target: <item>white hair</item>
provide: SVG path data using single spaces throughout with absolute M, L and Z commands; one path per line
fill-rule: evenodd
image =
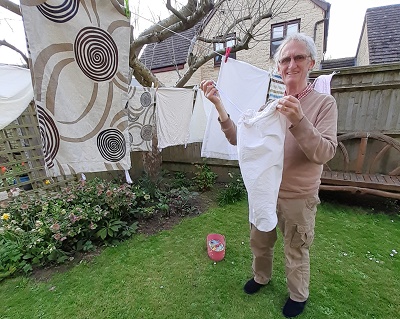
M 274 60 L 276 64 L 276 66 L 279 62 L 283 48 L 286 44 L 292 41 L 298 41 L 304 43 L 309 54 L 312 60 L 315 61 L 317 56 L 317 51 L 316 46 L 313 39 L 309 36 L 303 33 L 293 33 L 295 34 L 288 35 L 279 46 L 277 50 L 274 55 Z

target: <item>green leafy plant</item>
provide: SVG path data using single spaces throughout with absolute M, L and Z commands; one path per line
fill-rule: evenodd
M 32 269 L 30 265 L 22 258 L 23 254 L 18 246 L 18 242 L 14 241 L 8 239 L 4 237 L 0 239 L 0 281 L 9 276 L 15 273 L 17 270 L 22 269 L 26 272 Z
M 45 192 L 36 194 L 22 193 L 0 211 L 1 218 L 0 225 L 2 229 L 0 240 L 7 241 L 9 247 L 17 245 L 19 254 L 13 255 L 10 250 L 3 252 L 4 256 L 1 260 L 0 269 L 5 272 L 16 266 L 16 270 L 30 270 L 24 265 L 23 261 L 31 265 L 45 265 L 53 263 L 62 263 L 79 250 L 85 251 L 98 245 L 113 243 L 129 237 L 135 232 L 137 224 L 135 214 L 136 196 L 129 184 L 120 185 L 98 179 L 94 179 L 84 185 L 75 182 L 58 193 Z
M 198 209 L 192 205 L 192 200 L 194 196 L 194 193 L 189 191 L 187 188 L 183 187 L 179 189 L 174 189 L 170 191 L 167 201 L 168 208 L 168 215 L 177 214 L 184 216 L 193 212 Z
M 215 183 L 217 178 L 217 174 L 212 171 L 209 166 L 205 163 L 201 165 L 197 164 L 194 164 L 197 170 L 194 174 L 193 180 L 198 190 L 203 192 L 209 190 L 213 187 Z
M 231 179 L 229 183 L 225 184 L 225 186 L 219 193 L 217 199 L 219 205 L 222 206 L 235 203 L 245 198 L 247 194 L 245 186 L 243 182 L 243 180 L 240 174 L 236 175 L 232 173 L 228 173 L 228 174 Z
M 191 188 L 193 185 L 193 181 L 189 178 L 188 178 L 186 173 L 185 172 L 181 172 L 177 171 L 179 172 L 174 172 L 173 178 L 171 179 L 170 186 L 172 188 L 183 188 L 181 187 Z
M 73 257 L 75 253 L 90 251 L 101 245 L 113 245 L 132 236 L 137 230 L 139 222 L 156 216 L 169 216 L 174 214 L 185 215 L 189 214 L 196 210 L 192 202 L 194 194 L 185 187 L 177 188 L 163 187 L 161 179 L 155 182 L 151 181 L 147 176 L 143 176 L 136 185 L 120 184 L 115 181 L 106 181 L 96 178 L 84 183 L 73 182 L 59 192 L 44 191 L 36 193 L 23 192 L 8 203 L 0 208 L 0 276 L 6 277 L 21 271 L 28 272 L 32 270 L 32 266 L 38 267 L 62 263 Z

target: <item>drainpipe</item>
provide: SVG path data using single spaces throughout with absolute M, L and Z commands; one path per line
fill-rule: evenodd
M 324 12 L 324 17 L 323 19 L 316 22 L 314 26 L 314 41 L 315 43 L 316 39 L 317 28 L 319 24 L 324 23 L 324 27 L 323 46 L 323 54 L 322 52 L 323 57 L 322 62 L 324 59 L 324 58 L 327 48 L 328 28 L 329 28 L 330 8 L 331 4 L 327 3 L 327 7 L 325 11 Z
M 319 24 L 324 23 L 325 19 L 326 20 L 324 17 L 324 19 L 317 21 L 314 26 L 314 34 L 313 39 L 315 44 L 316 42 L 316 38 L 317 28 Z M 324 61 L 325 57 L 326 48 L 325 41 L 323 41 L 323 49 L 321 62 Z M 324 30 L 324 36 L 325 34 L 325 28 Z M 325 36 L 324 37 L 325 39 Z
M 316 37 L 317 29 L 318 25 L 322 23 L 327 19 L 325 17 L 324 19 L 317 21 L 314 26 L 314 34 L 313 38 L 314 42 L 316 41 Z

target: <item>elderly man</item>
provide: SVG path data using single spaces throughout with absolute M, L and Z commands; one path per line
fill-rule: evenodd
M 285 96 L 276 103 L 276 110 L 285 116 L 287 125 L 284 146 L 284 154 L 282 178 L 277 203 L 277 210 L 278 226 L 283 235 L 284 241 L 285 265 L 289 296 L 283 308 L 283 316 L 290 318 L 295 317 L 302 313 L 309 296 L 310 266 L 309 250 L 314 238 L 315 217 L 319 200 L 318 193 L 323 165 L 334 156 L 337 145 L 337 107 L 335 99 L 329 95 L 318 93 L 308 81 L 308 73 L 315 66 L 316 50 L 314 42 L 309 36 L 300 33 L 296 33 L 289 36 L 283 41 L 276 53 L 274 58 L 286 89 Z M 272 277 L 274 245 L 277 239 L 276 227 L 270 231 L 262 231 L 251 223 L 250 244 L 253 255 L 252 267 L 254 276 L 244 285 L 244 291 L 249 294 L 255 293 L 268 284 Z M 216 88 L 212 81 L 202 81 L 201 88 L 207 97 L 215 106 L 219 114 L 219 120 L 223 131 L 231 144 L 236 145 L 237 141 L 237 127 L 230 118 L 223 105 Z M 260 113 L 266 107 L 262 106 Z

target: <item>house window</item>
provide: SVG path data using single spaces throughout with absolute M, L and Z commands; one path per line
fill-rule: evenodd
M 229 47 L 233 47 L 236 43 L 236 37 L 235 33 L 231 33 L 233 34 L 229 34 L 225 37 L 225 41 L 217 42 L 214 43 L 214 51 L 225 49 Z M 220 66 L 221 64 L 222 56 L 218 55 L 214 57 L 214 66 Z M 236 53 L 234 52 L 230 53 L 229 57 L 235 59 L 236 59 Z M 222 40 L 222 36 L 218 37 L 216 38 Z
M 272 25 L 271 28 L 270 54 L 270 55 L 272 59 L 276 51 L 279 46 L 283 41 L 285 37 L 291 34 L 296 33 L 300 31 L 300 19 L 292 21 Z

